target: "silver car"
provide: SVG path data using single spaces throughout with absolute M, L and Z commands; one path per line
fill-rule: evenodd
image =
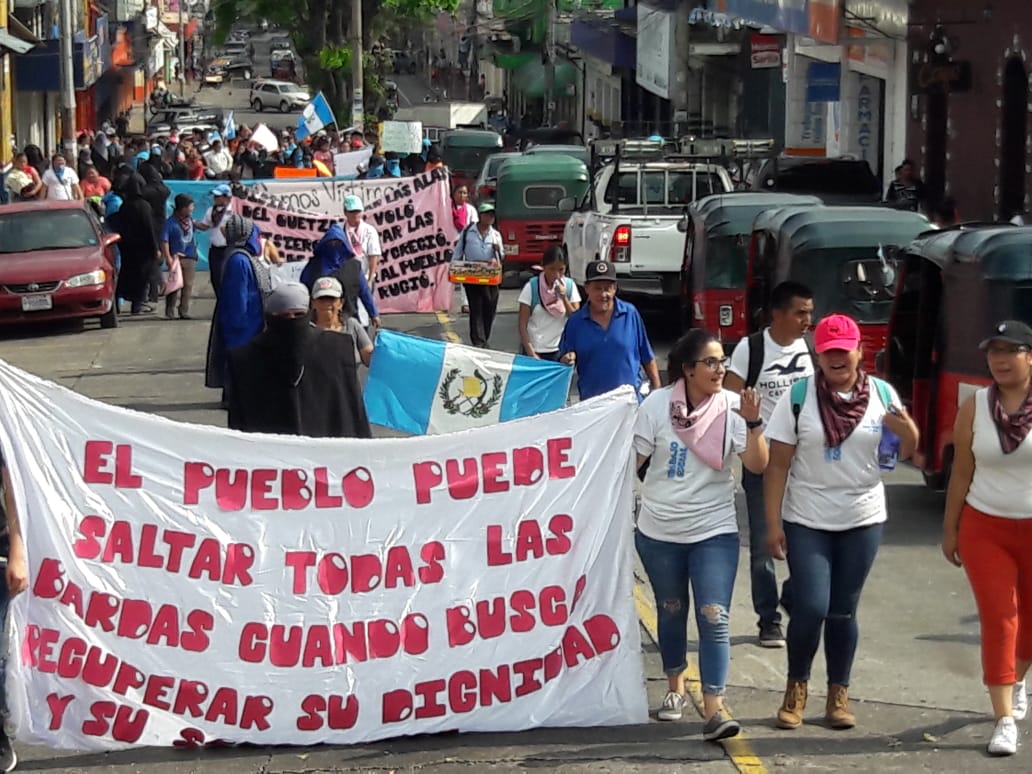
M 249 96 L 249 103 L 256 112 L 261 112 L 266 108 L 277 108 L 283 113 L 303 109 L 310 102 L 310 95 L 304 88 L 296 84 L 284 81 L 265 80 L 256 82 L 252 85 Z

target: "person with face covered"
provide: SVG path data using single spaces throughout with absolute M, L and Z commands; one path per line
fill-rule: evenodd
M 322 277 L 334 277 L 342 286 L 344 293 L 344 313 L 348 316 L 360 317 L 359 304 L 367 311 L 370 321 L 377 327 L 380 323 L 380 318 L 361 262 L 358 258 L 351 240 L 339 224 L 334 222 L 316 245 L 313 257 L 302 272 L 299 280 L 311 290 L 316 280 Z
M 907 459 L 917 446 L 918 430 L 892 386 L 868 376 L 861 367 L 861 332 L 856 322 L 846 315 L 834 314 L 822 319 L 813 332 L 818 365 L 814 376 L 798 381 L 779 399 L 769 420 L 770 460 L 763 479 L 769 554 L 777 560 L 787 560 L 792 581 L 791 614 L 786 636 L 788 669 L 786 692 L 776 720 L 778 728 L 793 729 L 802 726 L 812 664 L 823 635 L 828 684 L 825 721 L 833 729 L 850 729 L 857 723 L 848 701 L 851 670 L 859 640 L 857 613 L 863 586 L 877 554 L 887 513 L 879 447 L 886 429 L 898 437 L 898 459 Z
M 121 235 L 118 247 L 121 260 L 121 265 L 117 280 L 117 296 L 130 302 L 132 315 L 151 312 L 153 308 L 146 305 L 149 281 L 155 268 L 159 266 L 160 254 L 159 239 L 153 228 L 153 210 L 143 194 L 145 184 L 143 178 L 136 172 L 117 176 L 115 190 L 122 200 L 118 209 L 107 216 L 107 223 L 113 232 Z
M 212 388 L 228 388 L 228 351 L 243 346 L 261 332 L 264 326 L 264 303 L 272 289 L 272 277 L 268 266 L 261 258 L 261 249 L 257 239 L 257 232 L 252 221 L 238 214 L 230 214 L 222 227 L 227 246 L 221 291 L 217 299 L 209 338 L 205 386 Z
M 265 305 L 265 329 L 248 344 L 230 351 L 229 372 L 233 388 L 230 392 L 228 426 L 243 431 L 321 437 L 372 437 L 359 386 L 353 340 L 349 335 L 314 327 L 309 320 L 309 290 L 301 282 L 285 282 L 269 295 Z
M 66 201 L 83 199 L 79 178 L 74 169 L 69 167 L 65 158 L 61 154 L 56 154 L 52 157 L 51 168 L 46 170 L 42 176 L 42 183 L 45 190 L 44 199 Z

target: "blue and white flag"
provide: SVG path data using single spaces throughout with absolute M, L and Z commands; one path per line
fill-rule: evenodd
M 234 120 L 234 112 L 230 111 L 225 117 L 223 129 L 223 139 L 228 140 L 234 139 L 237 135 L 236 130 L 236 126 Z
M 365 404 L 369 422 L 415 434 L 439 434 L 489 425 L 560 409 L 565 406 L 573 369 L 562 364 L 383 330 L 377 335 L 375 352 L 365 390 Z
M 299 118 L 296 131 L 296 139 L 300 140 L 319 131 L 328 125 L 335 124 L 335 118 L 326 98 L 320 91 L 304 109 Z

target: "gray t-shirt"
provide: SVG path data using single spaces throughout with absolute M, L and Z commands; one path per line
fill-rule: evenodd
M 362 366 L 361 350 L 372 346 L 372 341 L 366 331 L 357 318 L 349 317 L 344 321 L 344 328 L 342 332 L 352 336 L 355 346 L 355 361 L 357 365 Z

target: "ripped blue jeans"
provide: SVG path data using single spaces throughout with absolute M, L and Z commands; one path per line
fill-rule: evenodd
M 636 547 L 653 589 L 656 599 L 658 636 L 664 673 L 669 676 L 680 674 L 686 669 L 687 626 L 690 603 L 689 590 L 695 604 L 695 617 L 699 633 L 699 665 L 703 694 L 719 696 L 725 694 L 730 658 L 729 613 L 739 555 L 738 534 L 734 533 L 723 534 L 695 543 L 683 544 L 652 539 L 638 531 L 635 536 Z

